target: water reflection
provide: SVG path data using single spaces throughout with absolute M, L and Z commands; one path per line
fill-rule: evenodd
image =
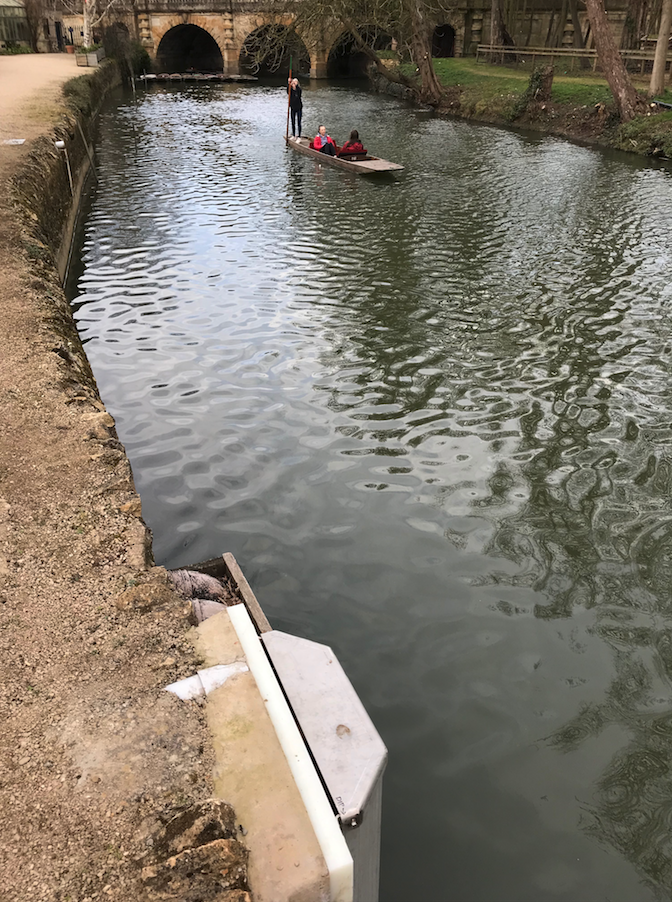
M 669 411 L 652 406 L 651 394 L 667 395 L 670 378 L 665 336 L 630 334 L 626 322 L 636 298 L 624 305 L 612 285 L 544 325 L 560 335 L 548 357 L 546 386 L 521 418 L 519 452 L 531 455 L 520 469 L 529 489 L 526 503 L 502 521 L 486 552 L 513 560 L 520 568 L 513 577 L 497 573 L 497 582 L 529 586 L 547 598 L 534 606 L 534 616 L 546 620 L 571 618 L 577 608 L 591 613 L 589 631 L 613 650 L 614 674 L 601 700 L 581 703 L 578 713 L 545 740 L 552 747 L 569 754 L 615 725 L 625 740 L 595 784 L 595 790 L 582 802 L 581 827 L 588 835 L 617 850 L 633 863 L 651 887 L 668 893 L 672 884 L 672 843 L 669 830 L 672 807 L 672 775 L 669 762 L 672 716 L 670 681 L 672 677 L 672 521 L 669 510 L 672 471 L 668 455 Z M 504 506 L 517 481 L 509 466 L 501 462 L 488 481 L 490 493 L 474 504 L 480 509 Z M 603 267 L 589 267 L 588 274 L 597 282 Z M 660 285 L 652 300 L 658 304 L 664 289 Z M 509 606 L 504 611 L 511 616 L 519 613 Z
M 670 242 L 671 185 L 667 173 L 565 144 L 426 118 L 389 100 L 326 85 L 306 92 L 306 128 L 319 115 L 338 136 L 357 126 L 368 144 L 408 167 L 403 177 L 380 183 L 349 179 L 284 150 L 282 89 L 223 87 L 156 90 L 106 112 L 101 124 L 101 183 L 86 230 L 76 315 L 102 391 L 126 442 L 160 562 L 177 566 L 232 550 L 240 558 L 274 625 L 333 644 L 391 749 L 384 818 L 383 899 L 642 900 L 668 892 L 666 771 L 659 770 L 669 707 L 670 495 Z

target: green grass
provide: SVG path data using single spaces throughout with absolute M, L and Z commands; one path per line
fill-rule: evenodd
M 461 113 L 470 117 L 514 119 L 521 98 L 528 87 L 532 70 L 531 62 L 520 52 L 520 63 L 508 65 L 494 65 L 471 58 L 433 59 L 434 67 L 440 82 L 447 88 L 459 88 Z M 638 116 L 631 122 L 619 126 L 611 140 L 616 148 L 648 155 L 672 157 L 672 110 L 650 115 Z M 575 107 L 592 107 L 599 103 L 613 106 L 613 98 L 605 79 L 589 71 L 577 69 L 575 73 L 566 72 L 568 61 L 562 60 L 556 63 L 552 92 L 553 104 L 565 106 L 569 113 Z M 641 77 L 633 76 L 633 83 L 645 95 L 648 88 L 648 76 Z M 656 99 L 672 104 L 672 89 L 668 89 Z M 409 63 L 401 65 L 401 70 L 408 76 L 414 76 L 415 67 Z
M 479 62 L 472 58 L 433 59 L 436 74 L 444 85 L 459 85 L 465 88 L 476 87 L 490 93 L 522 93 L 525 89 L 529 80 L 529 73 L 517 71 L 507 67 L 490 65 Z
M 620 126 L 618 130 L 615 146 L 622 150 L 633 151 L 648 155 L 662 155 L 672 160 L 672 111 L 666 111 L 652 116 L 642 116 Z
M 611 103 L 613 99 L 611 92 L 604 80 L 597 77 L 583 76 L 571 77 L 555 75 L 552 91 L 552 101 L 574 105 L 594 105 L 598 103 Z
M 656 99 L 662 101 L 666 103 L 672 103 L 672 90 L 666 89 L 663 93 L 655 95 Z
M 485 100 L 502 94 L 521 95 L 528 85 L 532 69 L 530 64 L 516 67 L 493 65 L 470 58 L 434 59 L 435 69 L 440 80 L 446 86 L 461 86 L 467 94 L 477 91 L 481 99 Z M 574 75 L 565 73 L 564 69 L 556 66 L 556 72 L 553 83 L 552 98 L 555 102 L 576 105 L 593 105 L 600 102 L 611 102 L 611 94 L 605 80 L 593 74 L 579 71 Z
M 494 65 L 472 58 L 444 58 L 432 60 L 440 82 L 447 87 L 461 87 L 467 101 L 477 99 L 485 101 L 505 95 L 516 97 L 523 93 L 527 87 L 532 70 L 531 58 L 525 56 L 524 51 L 519 51 L 521 63 L 509 65 Z M 605 79 L 588 71 L 578 69 L 571 71 L 569 60 L 556 60 L 552 94 L 553 102 L 578 106 L 612 102 L 612 96 Z M 648 77 L 641 78 L 633 74 L 633 84 L 645 94 L 648 87 Z M 672 90 L 667 90 L 656 98 L 672 104 Z M 409 63 L 401 65 L 401 70 L 408 75 L 413 75 L 415 68 Z

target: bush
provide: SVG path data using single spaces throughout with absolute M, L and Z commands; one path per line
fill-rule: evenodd
M 147 52 L 143 45 L 136 41 L 129 40 L 128 33 L 113 27 L 106 29 L 104 37 L 104 44 L 107 56 L 117 61 L 123 76 L 127 78 L 151 69 L 151 61 Z
M 639 116 L 619 127 L 615 142 L 617 148 L 627 151 L 641 153 L 652 156 L 672 158 L 672 111 L 667 111 L 645 116 Z
M 527 89 L 521 94 L 517 98 L 513 104 L 509 116 L 510 120 L 513 121 L 523 115 L 530 104 L 536 101 L 546 101 L 550 100 L 552 86 L 554 74 L 554 67 L 548 65 L 543 67 L 533 69 Z
M 63 87 L 63 93 L 66 98 L 68 105 L 78 112 L 84 114 L 88 114 L 91 110 L 91 88 L 89 76 L 78 76 L 66 82 Z
M 110 86 L 118 76 L 118 70 L 114 62 L 105 60 L 98 68 L 94 70 L 92 75 L 84 75 L 72 78 L 64 84 L 63 91 L 67 104 L 77 113 L 86 116 L 90 115 L 101 103 Z
M 131 73 L 137 75 L 151 70 L 151 61 L 148 53 L 145 47 L 138 42 L 131 42 L 129 48 L 129 53 L 126 60 L 130 63 Z
M 7 40 L 3 49 L 0 49 L 0 55 L 15 55 L 33 53 L 32 49 L 28 46 L 9 40 Z

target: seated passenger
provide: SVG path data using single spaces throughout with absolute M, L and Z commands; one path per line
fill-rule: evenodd
M 334 156 L 338 153 L 338 147 L 333 139 L 327 135 L 325 126 L 321 125 L 319 128 L 318 133 L 310 144 L 310 147 L 323 153 Z
M 367 150 L 365 149 L 360 141 L 358 131 L 354 128 L 351 132 L 349 140 L 343 146 L 338 153 L 338 156 L 343 156 L 351 154 L 367 154 Z

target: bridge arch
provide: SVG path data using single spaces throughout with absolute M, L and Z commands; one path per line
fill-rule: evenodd
M 222 72 L 224 67 L 224 56 L 222 50 L 214 36 L 205 28 L 191 22 L 182 22 L 167 26 L 158 43 L 156 58 L 159 71 L 174 72 L 183 72 L 191 69 L 208 72 Z
M 333 78 L 362 77 L 366 75 L 366 71 L 370 61 L 366 54 L 361 50 L 350 32 L 344 32 L 333 43 L 327 59 L 327 76 Z M 364 26 L 358 28 L 359 34 L 367 45 L 376 50 L 389 50 L 392 46 L 392 37 L 374 26 Z
M 432 37 L 432 57 L 437 58 L 445 58 L 455 56 L 455 45 L 456 31 L 454 27 L 448 23 L 436 25 Z
M 308 74 L 311 69 L 311 55 L 304 42 L 294 29 L 289 25 L 275 22 L 262 24 L 247 35 L 240 50 L 239 62 L 241 71 L 259 75 L 286 75 L 291 56 L 294 74 Z

